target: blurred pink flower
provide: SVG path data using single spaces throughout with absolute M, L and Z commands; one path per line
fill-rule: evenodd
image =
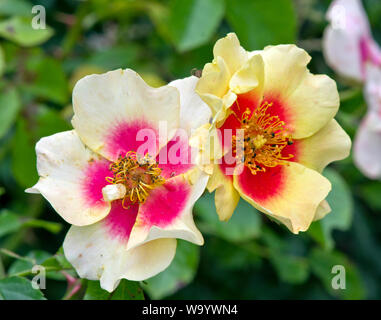
M 324 32 L 323 41 L 323 51 L 328 65 L 339 74 L 344 77 L 363 82 L 366 76 L 365 63 L 370 62 L 376 65 L 381 65 L 381 50 L 372 37 L 369 22 L 367 16 L 360 0 L 336 0 L 331 3 L 327 13 L 327 19 L 331 22 Z
M 368 64 L 366 68 L 366 79 L 364 93 L 368 108 L 367 114 L 361 124 L 357 133 L 354 144 L 354 160 L 357 167 L 368 177 L 372 179 L 381 179 L 381 68 L 371 64 Z
M 368 19 L 365 11 L 360 0 L 336 0 L 331 3 L 327 13 L 327 19 L 331 22 L 324 32 L 323 41 L 323 52 L 328 65 L 336 72 L 343 77 L 365 83 L 364 91 L 364 95 L 368 108 L 367 114 L 361 123 L 354 142 L 354 162 L 364 175 L 372 179 L 381 179 L 381 49 L 373 39 Z

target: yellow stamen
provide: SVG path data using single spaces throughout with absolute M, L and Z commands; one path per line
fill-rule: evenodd
M 288 165 L 288 159 L 293 158 L 292 153 L 285 156 L 281 153 L 287 145 L 293 144 L 291 136 L 285 126 L 284 121 L 281 121 L 278 116 L 272 116 L 267 112 L 272 103 L 265 102 L 253 112 L 248 109 L 242 113 L 242 119 L 238 119 L 244 132 L 243 139 L 233 135 L 233 147 L 238 157 L 237 146 L 244 155 L 243 159 L 237 160 L 247 166 L 254 175 L 259 171 L 265 172 L 267 167 L 275 167 L 279 165 Z
M 161 168 L 159 168 L 155 160 L 151 158 L 148 154 L 143 157 L 139 156 L 134 152 L 130 151 L 124 156 L 120 156 L 115 162 L 110 165 L 110 170 L 113 174 L 113 177 L 106 177 L 106 181 L 111 184 L 123 184 L 126 188 L 126 192 L 122 202 L 123 208 L 129 208 L 126 205 L 127 198 L 131 204 L 136 202 L 144 203 L 149 193 L 149 191 L 164 183 L 165 179 L 161 175 Z
M 262 148 L 265 144 L 267 140 L 265 139 L 263 135 L 258 135 L 252 139 L 254 140 L 252 141 L 256 149 L 258 149 Z

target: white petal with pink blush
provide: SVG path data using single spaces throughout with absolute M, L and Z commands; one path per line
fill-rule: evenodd
M 152 241 L 131 250 L 126 250 L 123 240 L 113 236 L 108 233 L 107 221 L 102 221 L 90 226 L 82 227 L 71 226 L 63 245 L 65 256 L 75 268 L 80 277 L 92 280 L 99 280 L 102 288 L 110 292 L 112 292 L 123 278 L 135 281 L 140 281 L 151 277 L 162 271 L 169 266 L 175 254 L 176 248 L 176 239 L 170 238 Z
M 69 223 L 75 225 L 80 226 L 92 224 L 104 218 L 108 213 L 111 205 L 103 200 L 102 189 L 108 182 L 104 179 L 109 173 L 109 162 L 90 150 L 82 143 L 75 130 L 55 134 L 51 136 L 42 138 L 36 145 L 37 161 L 37 169 L 40 177 L 38 183 L 25 191 L 32 193 L 41 193 L 50 203 L 59 215 Z
M 112 292 L 122 278 L 139 281 L 153 276 L 167 267 L 175 255 L 177 237 L 202 246 L 204 240 L 193 220 L 192 209 L 194 204 L 206 188 L 208 177 L 192 163 L 194 152 L 190 147 L 188 139 L 192 131 L 209 122 L 210 110 L 193 91 L 198 78 L 191 77 L 173 82 L 169 85 L 157 89 L 149 87 L 133 70 L 116 70 L 105 74 L 88 76 L 78 82 L 73 92 L 74 117 L 73 122 L 75 130 L 43 138 L 37 145 L 37 164 L 40 177 L 39 182 L 26 192 L 41 193 L 64 219 L 73 225 L 64 240 L 64 253 L 81 277 L 93 280 L 100 280 L 102 288 Z M 163 123 L 167 125 L 164 137 L 159 134 Z M 140 135 L 142 130 L 149 133 L 142 140 Z
M 156 151 L 150 153 L 156 154 L 159 148 L 165 145 L 179 126 L 180 116 L 180 97 L 178 92 L 175 88 L 168 86 L 153 88 L 147 85 L 137 73 L 129 69 L 124 70 L 120 69 L 103 74 L 87 76 L 78 81 L 73 90 L 73 102 L 74 116 L 71 123 L 84 143 L 94 151 L 111 160 L 115 160 L 120 152 L 127 152 L 136 148 L 139 143 L 136 138 L 139 131 L 141 135 L 140 139 L 144 139 L 146 135 L 155 134 L 160 140 L 155 141 L 147 147 Z M 163 134 L 159 135 L 159 128 L 160 122 L 165 122 L 168 133 L 168 138 Z

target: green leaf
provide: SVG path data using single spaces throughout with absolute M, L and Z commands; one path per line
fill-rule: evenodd
M 35 265 L 41 265 L 47 269 L 46 277 L 51 279 L 64 281 L 62 280 L 66 280 L 63 274 L 57 272 L 65 267 L 58 263 L 57 259 L 48 252 L 41 250 L 33 250 L 28 253 L 25 259 L 21 259 L 17 260 L 9 267 L 8 274 L 11 276 L 17 275 L 17 274 L 30 271 Z M 48 271 L 51 270 L 53 269 L 53 271 Z M 57 271 L 54 271 L 55 268 Z
M 279 277 L 283 282 L 294 284 L 299 284 L 303 283 L 307 280 L 309 273 L 309 269 L 308 262 L 304 258 L 300 257 L 282 254 L 275 252 L 271 251 L 270 256 L 270 261 L 276 270 Z
M 91 57 L 87 62 L 87 64 L 97 66 L 103 68 L 107 70 L 119 68 L 126 68 L 131 66 L 136 60 L 139 54 L 138 46 L 133 45 L 125 45 L 121 46 L 117 46 L 101 50 L 97 52 L 93 55 Z
M 31 282 L 25 278 L 17 277 L 11 277 L 0 280 L 0 300 L 46 300 L 43 295 L 41 291 L 33 288 Z
M 260 233 L 261 223 L 262 221 L 257 210 L 244 200 L 240 200 L 236 209 L 231 218 L 228 222 L 224 222 L 220 221 L 216 212 L 214 201 L 214 195 L 206 192 L 196 203 L 194 210 L 201 220 L 199 224 L 201 231 L 218 236 L 232 242 L 243 242 L 258 237 Z
M 53 30 L 47 26 L 46 29 L 32 29 L 32 19 L 27 17 L 23 17 L 17 16 L 0 22 L 0 36 L 1 36 L 22 46 L 26 46 L 26 47 L 39 45 L 43 43 L 49 39 L 53 34 Z
M 1 237 L 10 233 L 17 231 L 22 225 L 19 219 L 18 215 L 14 214 L 4 208 L 0 213 L 0 237 Z
M 224 0 L 171 0 L 169 6 L 170 10 L 170 14 L 167 25 L 169 34 L 171 39 L 179 51 L 186 51 L 202 45 L 209 41 L 215 32 L 224 14 Z
M 57 271 L 53 271 L 47 272 L 47 277 L 52 279 L 59 280 L 66 280 L 66 277 L 60 272 L 58 271 L 62 270 L 63 270 L 67 273 L 73 277 L 76 277 L 76 273 L 71 265 L 67 260 L 64 255 L 61 248 L 54 256 L 51 256 L 42 262 L 41 265 L 46 268 L 52 270 L 56 269 Z
M 0 210 L 0 237 L 18 230 L 22 227 L 42 228 L 50 232 L 55 234 L 59 233 L 62 229 L 62 224 L 54 222 L 44 221 L 46 220 L 30 219 L 31 218 L 21 216 L 6 209 Z
M 13 88 L 9 90 L 0 94 L 0 138 L 2 138 L 13 124 L 21 107 L 20 99 L 16 90 Z M 0 61 L 1 59 L 1 47 L 0 49 Z M 1 66 L 1 60 L 0 63 Z
M 34 142 L 30 135 L 30 131 L 27 130 L 26 123 L 23 118 L 19 118 L 17 122 L 16 128 L 16 132 L 13 139 L 11 152 L 12 154 L 12 170 L 14 177 L 19 184 L 23 187 L 27 188 L 33 185 L 37 182 L 38 177 L 36 167 L 36 156 L 34 146 Z
M 54 59 L 46 57 L 35 57 L 28 61 L 27 68 L 29 72 L 34 73 L 35 77 L 34 81 L 30 84 L 24 86 L 25 89 L 32 94 L 46 99 L 59 104 L 64 104 L 68 102 L 69 98 L 69 87 L 68 80 L 60 62 Z
M 111 296 L 110 292 L 103 290 L 100 286 L 100 285 L 99 281 L 92 281 L 88 280 L 87 283 L 87 287 L 86 292 L 84 298 L 84 300 L 109 300 Z
M 356 87 L 345 90 L 346 91 L 341 91 L 339 92 L 340 96 L 340 111 L 342 112 L 354 114 L 358 113 L 362 113 L 363 110 L 366 109 L 365 100 L 364 102 L 363 92 L 361 87 Z
M 143 291 L 140 287 L 138 282 L 130 281 L 123 279 L 118 286 L 118 287 L 112 295 L 111 300 L 144 300 L 144 295 Z
M 55 256 L 51 256 L 44 260 L 41 264 L 43 266 L 49 268 L 61 269 L 65 269 L 62 265 L 58 260 L 56 256 L 54 255 Z
M 143 291 L 140 287 L 138 282 L 130 281 L 123 279 L 118 286 L 115 291 L 111 293 L 101 288 L 99 281 L 87 281 L 87 288 L 84 300 L 144 300 L 144 296 Z
M 58 280 L 66 280 L 65 276 L 59 271 L 63 270 L 75 278 L 76 274 L 71 265 L 64 256 L 61 248 L 53 257 L 50 253 L 42 250 L 32 250 L 24 257 L 6 249 L 2 249 L 1 253 L 5 254 L 17 260 L 9 267 L 8 271 L 9 275 L 13 276 L 17 276 L 21 275 L 24 276 L 31 275 L 34 273 L 32 269 L 35 265 L 40 265 L 44 267 L 47 271 L 46 276 L 51 279 Z
M 262 262 L 261 252 L 258 252 L 258 244 L 253 241 L 248 242 L 243 244 L 230 242 L 218 237 L 210 237 L 203 248 L 203 255 L 207 256 L 211 260 L 220 267 L 225 268 L 231 271 L 253 270 L 253 268 L 258 268 Z
M 294 11 L 292 0 L 240 0 L 239 3 L 234 0 L 226 0 L 227 7 L 226 10 L 227 20 L 237 34 L 243 46 L 248 50 L 262 49 L 267 45 L 274 45 L 284 43 L 294 43 L 296 36 L 296 15 Z
M 0 253 L 9 257 L 19 260 L 24 260 L 29 262 L 33 262 L 34 261 L 29 258 L 21 256 L 14 252 L 10 250 L 4 248 L 0 248 Z
M 169 71 L 173 74 L 175 78 L 181 78 L 185 76 L 183 75 L 188 75 L 193 68 L 199 69 L 203 69 L 205 62 L 213 59 L 213 43 L 208 43 L 208 44 L 190 51 L 181 54 L 173 55 L 169 56 L 165 61 L 168 65 Z
M 381 196 L 380 198 L 381 192 L 381 183 L 379 182 L 369 182 L 366 184 L 361 186 L 360 189 L 360 194 L 371 208 L 376 211 L 380 211 L 381 209 Z
M 326 246 L 326 248 L 332 249 L 334 245 L 334 241 L 332 235 L 333 230 L 339 230 L 346 231 L 351 225 L 353 214 L 353 209 L 354 207 L 353 200 L 350 189 L 344 179 L 335 171 L 333 169 L 327 168 L 323 174 L 332 183 L 332 190 L 328 195 L 327 200 L 331 208 L 331 212 L 321 220 L 313 224 L 313 229 L 308 233 L 319 242 Z M 320 225 L 320 227 L 314 225 Z
M 322 226 L 321 221 L 317 221 L 317 222 L 312 223 L 307 232 L 307 234 L 311 237 L 318 243 L 323 246 L 324 246 L 328 247 L 326 241 L 326 236 Z
M 56 260 L 57 260 L 61 267 L 66 269 L 67 268 L 72 268 L 71 264 L 70 263 L 66 258 L 64 254 L 63 247 L 61 247 L 54 256 Z
M 334 251 L 327 251 L 316 248 L 310 253 L 310 263 L 312 271 L 322 282 L 322 283 L 328 292 L 337 297 L 343 299 L 365 299 L 365 290 L 361 279 L 357 270 L 353 264 L 349 262 L 346 256 L 341 253 Z M 337 274 L 332 272 L 333 266 L 343 266 L 345 269 L 345 289 L 334 289 L 332 285 L 332 280 Z
M 30 18 L 32 7 L 32 6 L 28 1 L 22 0 L 0 0 L 0 15 L 4 15 L 11 16 L 15 15 L 22 16 L 29 16 Z
M 40 228 L 44 229 L 54 234 L 55 234 L 59 233 L 62 229 L 63 225 L 59 223 L 42 220 L 36 219 L 28 219 L 30 220 L 26 220 L 23 224 L 23 226 L 27 227 Z
M 281 281 L 292 284 L 299 284 L 304 283 L 307 279 L 309 275 L 309 266 L 308 262 L 304 257 L 298 256 L 290 252 L 290 248 L 287 247 L 292 241 L 285 241 L 269 228 L 264 228 L 262 240 L 263 239 L 267 246 L 268 252 L 268 257 L 270 262 L 276 270 L 277 274 Z
M 68 121 L 66 121 L 60 113 L 55 110 L 48 107 L 44 105 L 38 105 L 37 126 L 37 137 L 43 137 L 48 136 L 56 133 L 64 131 L 71 130 L 72 128 Z
M 175 257 L 170 266 L 165 270 L 154 277 L 144 281 L 142 285 L 143 289 L 146 290 L 149 295 L 152 299 L 159 299 L 171 295 L 191 282 L 195 276 L 199 261 L 200 248 L 192 243 L 182 240 L 178 240 L 178 243 Z
M 8 274 L 11 276 L 21 272 L 27 271 L 33 268 L 33 266 L 37 264 L 39 265 L 40 264 L 47 259 L 51 257 L 51 254 L 45 251 L 39 250 L 32 250 L 24 257 L 29 259 L 17 260 L 11 264 L 8 270 Z

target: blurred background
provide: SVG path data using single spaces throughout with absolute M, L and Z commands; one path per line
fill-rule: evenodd
M 62 255 L 61 245 L 69 227 L 40 195 L 25 194 L 23 190 L 37 182 L 35 144 L 41 137 L 71 129 L 70 120 L 72 115 L 71 92 L 76 81 L 87 74 L 100 73 L 118 68 L 133 68 L 152 86 L 161 86 L 174 79 L 189 76 L 193 68 L 202 69 L 204 64 L 212 60 L 212 49 L 215 41 L 233 30 L 247 50 L 261 49 L 268 44 L 294 43 L 308 51 L 312 58 L 309 68 L 311 72 L 328 74 L 337 81 L 342 105 L 336 119 L 352 138 L 366 110 L 361 86 L 350 85 L 338 78 L 325 62 L 322 54 L 321 39 L 326 23 L 325 14 L 330 1 L 312 0 L 97 0 L 90 1 L 64 0 L 0 0 L 0 290 L 0 298 L 67 299 L 112 298 L 101 290 L 96 282 L 82 281 L 79 292 L 71 292 L 76 275 Z M 323 174 L 332 182 L 333 188 L 327 199 L 333 210 L 324 220 L 313 223 L 309 231 L 296 236 L 267 218 L 242 200 L 229 223 L 218 222 L 212 195 L 206 193 L 198 202 L 194 210 L 196 223 L 205 236 L 205 246 L 199 247 L 180 240 L 174 262 L 166 271 L 140 284 L 124 281 L 113 298 L 123 297 L 122 289 L 130 294 L 124 298 L 181 299 L 381 299 L 381 182 L 368 180 L 358 171 L 350 157 L 330 166 Z M 381 44 L 381 0 L 364 0 L 363 4 L 368 14 L 375 40 Z M 46 289 L 39 291 L 26 288 L 33 274 L 30 269 L 37 263 L 48 267 Z M 334 276 L 331 271 L 333 265 L 344 265 L 346 272 L 346 290 L 333 290 L 331 283 Z M 31 28 L 33 5 L 42 5 L 46 10 L 46 29 L 35 30 Z M 67 270 L 64 276 L 60 269 Z

